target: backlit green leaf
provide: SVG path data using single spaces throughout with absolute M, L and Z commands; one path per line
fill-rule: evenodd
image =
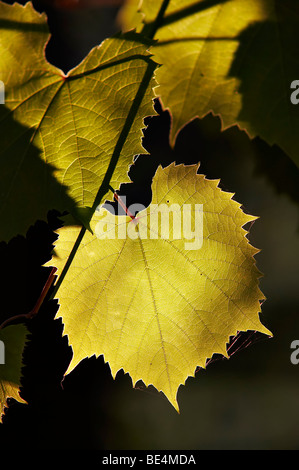
M 49 36 L 45 15 L 38 14 L 28 2 L 24 7 L 18 4 L 11 6 L 0 2 L 0 78 L 5 86 L 5 105 L 0 105 L 0 212 L 1 220 L 0 239 L 7 240 L 17 234 L 24 234 L 30 225 L 38 219 L 45 219 L 49 209 L 68 210 L 85 223 L 84 208 L 93 206 L 102 182 L 106 175 L 102 198 L 108 189 L 108 183 L 116 187 L 127 179 L 127 169 L 135 154 L 145 152 L 141 144 L 143 120 L 147 115 L 155 114 L 152 104 L 154 81 L 152 77 L 155 66 L 147 51 L 149 43 L 145 42 L 136 34 L 119 35 L 107 40 L 91 51 L 81 64 L 66 75 L 61 71 L 47 62 L 44 52 Z
M 177 389 L 194 373 L 197 366 L 205 367 L 206 360 L 216 353 L 227 355 L 226 346 L 232 336 L 243 330 L 255 330 L 270 334 L 259 320 L 260 302 L 264 297 L 258 286 L 260 273 L 256 267 L 254 256 L 258 251 L 249 244 L 243 226 L 256 218 L 244 213 L 230 193 L 221 191 L 216 180 L 208 180 L 202 175 L 197 175 L 197 166 L 171 165 L 165 169 L 158 168 L 152 184 L 153 199 L 149 207 L 140 211 L 135 219 L 125 216 L 115 216 L 103 208 L 93 216 L 92 227 L 95 235 L 87 232 L 58 291 L 59 309 L 58 316 L 62 318 L 64 329 L 74 353 L 69 372 L 85 357 L 102 355 L 110 365 L 113 376 L 121 369 L 130 374 L 134 384 L 140 379 L 147 385 L 151 384 L 163 392 L 178 410 Z M 67 226 L 58 231 L 59 237 L 56 243 L 54 256 L 48 265 L 56 265 L 60 274 L 81 227 Z M 160 209 L 170 220 L 168 228 L 157 218 Z M 193 239 L 184 229 L 188 214 L 193 228 Z
M 299 106 L 292 103 L 290 98 L 295 89 L 291 89 L 291 82 L 299 79 L 299 67 L 297 46 L 298 36 L 299 4 L 297 0 L 200 0 L 170 0 L 162 25 L 154 36 L 158 41 L 151 49 L 157 62 L 162 65 L 157 72 L 157 80 L 160 86 L 156 89 L 165 107 L 170 109 L 172 116 L 172 127 L 171 140 L 174 141 L 179 131 L 186 122 L 196 117 L 202 117 L 211 111 L 221 116 L 224 128 L 237 124 L 253 137 L 258 135 L 271 144 L 277 144 L 299 165 L 298 149 L 299 145 Z M 148 31 L 163 1 L 143 0 L 140 8 L 145 22 L 144 35 Z M 122 16 L 124 29 L 132 27 L 132 15 Z M 139 30 L 142 17 L 139 13 L 137 26 Z

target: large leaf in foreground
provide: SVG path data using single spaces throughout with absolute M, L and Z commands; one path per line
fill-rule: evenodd
M 0 329 L 0 408 L 0 421 L 1 423 L 2 414 L 6 405 L 8 398 L 13 398 L 20 402 L 24 403 L 24 400 L 20 397 L 19 392 L 21 376 L 22 356 L 26 340 L 27 330 L 25 326 L 21 325 L 13 325 Z
M 231 199 L 232 194 L 219 190 L 218 181 L 211 181 L 197 174 L 197 166 L 171 165 L 165 169 L 158 168 L 152 184 L 153 198 L 150 207 L 139 212 L 136 220 L 126 216 L 115 217 L 104 209 L 94 215 L 92 227 L 97 237 L 87 232 L 58 291 L 60 309 L 57 315 L 62 317 L 65 333 L 68 337 L 74 353 L 69 372 L 86 356 L 102 355 L 110 365 L 113 376 L 122 368 L 131 375 L 134 384 L 140 379 L 147 385 L 152 384 L 166 395 L 172 404 L 177 408 L 177 392 L 179 385 L 184 383 L 188 376 L 193 375 L 197 366 L 205 367 L 206 360 L 215 353 L 226 355 L 226 346 L 230 337 L 240 330 L 256 330 L 270 334 L 259 321 L 260 301 L 264 297 L 258 286 L 259 272 L 255 265 L 254 255 L 258 251 L 249 244 L 242 226 L 255 218 L 243 213 L 238 203 Z M 78 234 L 80 227 L 67 226 L 59 230 L 53 259 L 47 265 L 55 265 L 61 271 Z M 196 227 L 199 214 L 196 204 L 203 204 L 203 225 L 203 240 L 201 248 L 200 236 L 196 236 L 198 245 L 190 249 L 187 231 L 182 231 L 183 237 L 179 237 L 178 216 L 184 206 L 192 216 L 192 227 Z M 169 234 L 159 231 L 151 222 L 159 208 L 167 215 L 167 207 L 174 209 L 173 216 L 177 223 L 169 226 Z M 118 236 L 111 239 L 114 228 Z
M 28 2 L 24 7 L 18 4 L 11 6 L 0 2 L 0 78 L 5 84 L 5 107 L 0 105 L 0 178 L 0 239 L 7 240 L 17 234 L 24 234 L 30 225 L 38 219 L 45 219 L 49 209 L 66 210 L 76 213 L 76 209 L 92 206 L 104 177 L 109 167 L 108 183 L 117 186 L 127 178 L 127 169 L 135 154 L 144 152 L 141 142 L 144 117 L 155 113 L 152 104 L 154 82 L 151 78 L 155 67 L 147 52 L 148 44 L 140 43 L 137 35 L 129 34 L 108 39 L 91 51 L 81 64 L 66 75 L 46 61 L 44 51 L 49 35 L 45 15 L 39 15 Z M 116 169 L 110 179 L 116 163 Z
M 291 83 L 299 77 L 299 66 L 297 46 L 299 36 L 299 4 L 297 0 L 204 0 L 195 2 L 194 0 L 170 0 L 162 26 L 154 36 L 159 42 L 151 48 L 156 61 L 163 65 L 157 72 L 157 79 L 160 86 L 157 90 L 164 104 L 172 112 L 172 140 L 174 140 L 180 128 L 188 121 L 197 116 L 202 117 L 210 111 L 221 116 L 224 128 L 236 124 L 245 129 L 253 137 L 258 135 L 271 144 L 278 144 L 299 166 L 299 135 L 297 131 L 299 124 L 299 107 L 291 103 Z M 151 24 L 163 1 L 142 0 L 141 8 L 146 26 L 144 32 L 150 31 Z M 124 17 L 124 28 L 131 25 L 132 19 Z

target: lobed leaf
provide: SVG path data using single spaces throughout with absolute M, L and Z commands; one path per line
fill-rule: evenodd
M 115 216 L 102 207 L 99 213 L 95 213 L 91 224 L 95 236 L 87 231 L 58 292 L 60 308 L 58 316 L 62 318 L 65 332 L 73 349 L 73 358 L 68 371 L 72 370 L 84 357 L 102 355 L 110 365 L 113 376 L 121 369 L 130 374 L 134 384 L 140 379 L 147 385 L 151 384 L 164 393 L 177 410 L 177 389 L 188 377 L 193 375 L 197 366 L 205 367 L 206 361 L 215 353 L 227 355 L 226 346 L 231 336 L 236 335 L 238 331 L 257 330 L 266 334 L 270 334 L 259 320 L 260 302 L 264 297 L 258 286 L 258 280 L 261 274 L 256 267 L 254 256 L 258 251 L 249 244 L 243 226 L 256 218 L 243 212 L 231 193 L 223 192 L 218 186 L 218 181 L 208 180 L 202 175 L 197 175 L 197 166 L 172 165 L 164 169 L 159 167 L 154 177 L 152 186 L 153 198 L 150 206 L 140 211 L 135 219 L 128 216 Z M 53 265 L 61 272 L 81 227 L 65 226 L 58 231 L 59 237 L 56 243 L 54 256 L 48 265 Z M 193 236 L 198 245 L 193 245 L 186 231 L 176 232 L 183 225 L 183 219 L 177 219 L 186 206 L 189 211 L 191 223 L 195 234 L 200 209 L 196 204 L 202 205 L 202 238 Z M 160 208 L 165 215 L 172 214 L 176 222 L 169 224 L 169 234 L 151 222 L 152 212 L 155 218 Z
M 134 155 L 145 151 L 141 144 L 144 116 L 155 114 L 152 103 L 154 82 L 152 77 L 155 67 L 147 51 L 149 43 L 132 33 L 116 36 L 106 40 L 90 52 L 83 62 L 66 75 L 60 70 L 48 63 L 45 57 L 45 48 L 49 37 L 46 16 L 38 14 L 28 2 L 24 7 L 18 4 L 11 6 L 0 2 L 0 78 L 5 86 L 5 106 L 0 105 L 0 137 L 1 141 L 0 158 L 0 214 L 1 220 L 0 239 L 7 240 L 18 234 L 25 234 L 30 225 L 38 219 L 46 219 L 48 210 L 55 209 L 62 211 L 68 210 L 85 224 L 84 208 L 93 206 L 104 178 L 108 178 L 102 190 L 102 199 L 108 190 L 108 184 L 117 186 L 127 178 L 127 169 Z
M 271 144 L 277 144 L 299 165 L 298 149 L 299 145 L 298 129 L 299 123 L 299 107 L 291 103 L 291 83 L 299 77 L 299 65 L 297 54 L 299 7 L 297 0 L 280 1 L 276 0 L 170 0 L 162 25 L 155 36 L 158 41 L 151 49 L 157 62 L 162 65 L 157 72 L 158 87 L 157 92 L 172 115 L 171 141 L 174 141 L 180 129 L 190 120 L 196 117 L 202 117 L 211 111 L 221 116 L 224 128 L 237 124 L 248 132 L 251 137 L 259 136 Z M 136 27 L 140 31 L 142 18 L 145 26 L 142 33 L 147 33 L 163 1 L 143 0 L 138 6 L 140 11 Z M 131 28 L 134 17 L 130 9 L 122 17 L 124 29 Z
M 26 403 L 19 394 L 20 390 L 22 360 L 22 356 L 26 340 L 27 330 L 25 326 L 21 325 L 13 325 L 0 329 L 0 423 L 8 398 L 13 398 L 22 403 Z

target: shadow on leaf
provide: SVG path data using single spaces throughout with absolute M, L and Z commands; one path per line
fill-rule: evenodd
M 0 110 L 1 136 L 0 165 L 0 215 L 1 219 L 0 236 L 0 241 L 7 241 L 18 235 L 24 235 L 30 227 L 38 220 L 47 220 L 47 214 L 49 210 L 55 209 L 62 212 L 74 206 L 74 201 L 67 195 L 67 188 L 55 179 L 55 168 L 43 161 L 40 151 L 31 141 L 37 131 L 26 127 L 14 120 L 11 113 L 6 107 L 1 105 Z
M 241 106 L 237 119 L 241 126 L 247 130 L 251 136 L 259 136 L 265 140 L 271 145 L 278 144 L 295 162 L 299 166 L 298 153 L 298 134 L 297 130 L 299 125 L 298 108 L 290 102 L 291 91 L 290 86 L 292 81 L 299 76 L 296 41 L 298 37 L 298 26 L 299 12 L 298 7 L 284 11 L 284 6 L 278 10 L 278 20 L 253 23 L 239 35 L 239 46 L 237 50 L 229 72 L 228 77 L 236 77 L 240 82 L 237 92 L 242 95 Z

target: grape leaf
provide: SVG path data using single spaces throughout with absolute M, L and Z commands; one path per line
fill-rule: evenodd
M 103 192 L 107 192 L 109 183 L 116 186 L 127 179 L 127 169 L 135 154 L 146 153 L 141 143 L 144 117 L 155 114 L 152 101 L 155 82 L 152 78 L 155 66 L 147 51 L 149 43 L 136 34 L 118 35 L 105 41 L 90 52 L 84 61 L 66 75 L 61 71 L 47 62 L 44 51 L 49 37 L 45 14 L 39 15 L 28 2 L 24 7 L 18 4 L 11 6 L 0 2 L 0 78 L 5 86 L 5 106 L 0 105 L 0 172 L 1 176 L 0 209 L 1 220 L 0 239 L 7 240 L 17 234 L 25 234 L 30 225 L 38 219 L 46 219 L 48 210 L 53 209 L 70 211 L 84 223 L 84 208 L 93 206 L 103 179 L 107 178 Z
M 257 330 L 266 334 L 271 334 L 259 321 L 260 302 L 264 297 L 258 286 L 260 273 L 256 266 L 254 256 L 258 250 L 249 245 L 243 225 L 256 218 L 244 213 L 231 194 L 220 189 L 216 180 L 208 180 L 202 175 L 197 174 L 198 165 L 187 166 L 173 164 L 165 168 L 159 167 L 153 179 L 152 188 L 152 202 L 147 209 L 139 210 L 137 217 L 112 215 L 104 206 L 94 214 L 91 225 L 95 235 L 87 231 L 58 292 L 60 308 L 57 315 L 62 318 L 65 333 L 74 351 L 68 373 L 85 357 L 102 355 L 110 365 L 113 377 L 121 369 L 130 374 L 134 384 L 140 379 L 147 385 L 151 384 L 165 394 L 177 410 L 177 388 L 194 374 L 197 366 L 205 367 L 206 360 L 217 352 L 227 356 L 226 346 L 230 337 L 242 330 Z M 80 229 L 69 224 L 59 230 L 54 255 L 47 265 L 54 265 L 61 272 Z M 189 241 L 184 220 L 176 218 L 187 208 L 194 233 L 202 234 L 202 244 L 199 236 Z M 174 221 L 168 225 L 154 225 L 160 209 Z M 202 224 L 199 218 L 201 204 Z
M 163 65 L 157 70 L 157 80 L 160 86 L 156 90 L 161 97 L 164 107 L 170 109 L 172 116 L 172 143 L 186 122 L 196 117 L 202 117 L 211 111 L 221 116 L 224 128 L 237 124 L 248 132 L 251 137 L 260 136 L 270 144 L 277 144 L 299 165 L 298 149 L 299 145 L 299 138 L 297 130 L 299 125 L 299 107 L 291 103 L 291 83 L 299 77 L 299 63 L 297 57 L 299 6 L 297 0 L 289 0 L 282 2 L 275 0 L 186 0 L 170 0 L 162 26 L 154 36 L 158 41 L 151 49 L 157 62 Z M 143 0 L 140 9 L 144 16 L 145 27 L 143 31 L 145 35 L 163 1 L 154 2 Z M 124 29 L 131 27 L 134 16 L 130 10 L 120 16 Z M 136 28 L 141 30 L 139 13 Z
M 139 32 L 141 32 L 143 24 L 143 16 L 140 10 L 141 4 L 142 2 L 139 0 L 125 0 L 122 6 L 119 11 L 117 18 L 117 22 L 121 28 L 123 28 L 128 31 L 129 30 L 134 29 Z
M 8 398 L 13 398 L 22 403 L 26 402 L 19 396 L 19 390 L 21 377 L 22 357 L 23 351 L 25 346 L 27 331 L 26 327 L 22 325 L 10 325 L 0 330 L 0 423 L 2 416 Z

